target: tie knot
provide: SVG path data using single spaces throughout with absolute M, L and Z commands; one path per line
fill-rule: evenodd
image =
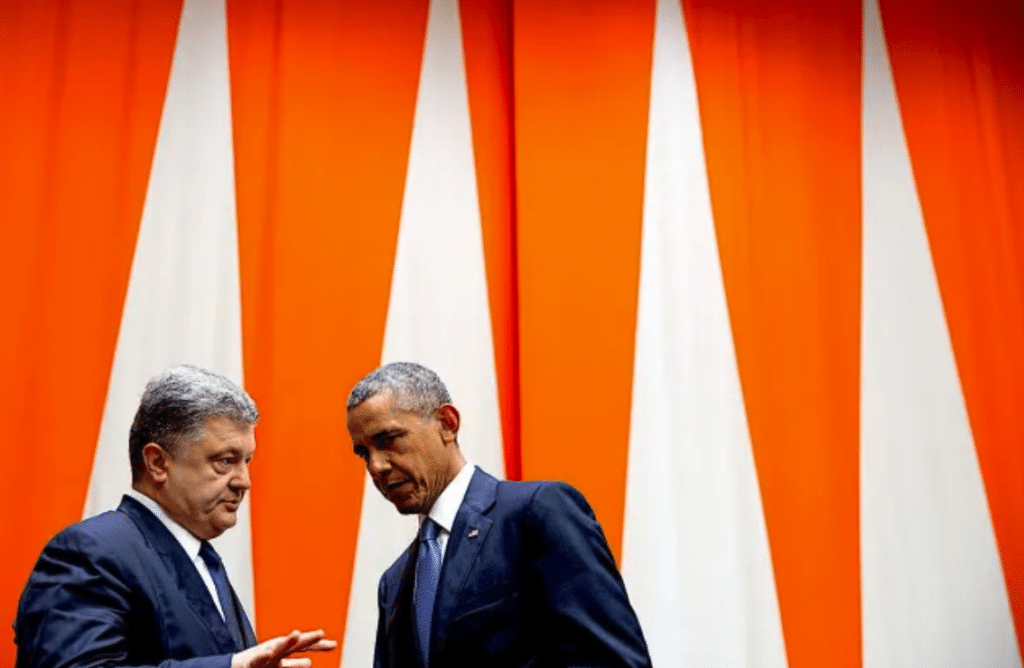
M 213 569 L 219 567 L 221 563 L 221 559 L 219 555 L 209 542 L 205 541 L 202 541 L 199 553 L 204 562 L 209 569 Z
M 422 522 L 420 534 L 420 540 L 425 541 L 432 541 L 436 539 L 439 533 L 440 525 L 428 516 Z

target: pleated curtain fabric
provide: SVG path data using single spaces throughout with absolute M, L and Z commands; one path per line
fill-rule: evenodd
M 602 525 L 657 665 L 760 668 L 1024 667 L 1024 235 L 1024 0 L 836 0 L 823 12 L 818 0 L 431 0 L 152 0 L 97 2 L 0 1 L 0 297 L 0 488 L 3 492 L 0 604 L 12 611 L 42 546 L 65 525 L 113 508 L 132 482 L 124 445 L 145 380 L 167 365 L 190 361 L 243 384 L 261 407 L 251 491 L 233 528 L 214 541 L 223 568 L 225 613 L 249 616 L 262 638 L 295 628 L 322 628 L 342 646 L 313 660 L 321 668 L 372 665 L 381 572 L 417 537 L 418 517 L 396 513 L 345 444 L 345 403 L 349 387 L 379 363 L 413 359 L 439 372 L 463 418 L 458 440 L 469 459 L 500 478 L 567 481 L 583 492 Z M 410 599 L 426 659 L 434 598 L 413 588 Z M 317 588 L 294 589 L 299 570 L 317 574 Z M 411 572 L 443 562 L 430 546 Z M 14 664 L 14 644 L 0 644 L 0 667 Z

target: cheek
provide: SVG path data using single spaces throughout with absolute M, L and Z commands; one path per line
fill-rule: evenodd
M 193 506 L 203 498 L 202 489 L 202 483 L 194 476 L 186 476 L 180 475 L 168 480 L 168 487 L 173 490 L 173 495 L 184 505 L 189 506 Z
M 228 485 L 228 479 L 217 479 L 205 481 L 202 486 L 200 495 L 204 504 L 208 506 L 212 509 L 218 504 L 219 500 L 225 496 Z
M 403 462 L 404 466 L 403 468 L 418 480 L 424 480 L 428 468 L 422 455 L 416 454 L 411 454 Z

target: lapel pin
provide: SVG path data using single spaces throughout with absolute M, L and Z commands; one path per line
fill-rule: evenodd
M 476 527 L 469 532 L 468 537 L 469 538 L 473 538 L 479 535 L 479 531 Z

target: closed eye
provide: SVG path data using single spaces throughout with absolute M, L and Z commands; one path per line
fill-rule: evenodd
M 383 431 L 374 435 L 373 438 L 374 443 L 377 448 L 384 449 L 390 448 L 395 440 L 406 433 L 400 429 L 395 431 Z

